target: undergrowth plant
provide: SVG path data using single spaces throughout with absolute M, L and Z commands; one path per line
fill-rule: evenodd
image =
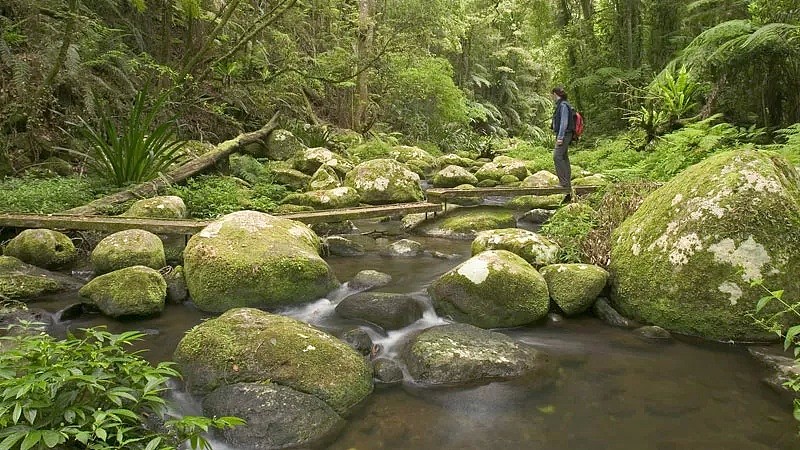
M 205 175 L 192 178 L 183 186 L 173 186 L 166 191 L 170 194 L 182 197 L 192 217 L 197 218 L 214 218 L 234 212 L 247 209 L 265 212 L 269 212 L 278 206 L 278 202 L 288 193 L 285 187 L 265 181 L 250 186 L 234 177 Z
M 136 95 L 132 109 L 119 126 L 108 114 L 101 117 L 95 126 L 80 117 L 80 134 L 87 141 L 88 149 L 84 152 L 71 150 L 86 158 L 87 165 L 95 172 L 117 186 L 148 181 L 156 178 L 182 157 L 181 149 L 184 142 L 175 138 L 175 117 L 159 123 L 159 117 L 165 107 L 167 92 L 162 93 L 151 104 L 148 89 L 144 88 Z
M 169 363 L 161 363 L 154 367 L 135 352 L 129 352 L 124 349 L 143 337 L 142 333 L 132 331 L 119 334 L 112 334 L 100 328 L 83 329 L 81 337 L 70 335 L 62 341 L 32 329 L 33 324 L 28 322 L 11 327 L 28 328 L 26 332 L 0 338 L 4 351 L 0 352 L 0 450 L 85 449 L 167 450 L 176 448 L 186 440 L 192 449 L 211 449 L 202 434 L 212 428 L 226 428 L 243 424 L 243 420 L 232 417 L 210 418 L 195 416 L 172 418 L 166 416 L 166 402 L 163 397 L 169 380 L 180 375 Z
M 582 244 L 586 237 L 597 225 L 597 214 L 591 207 L 584 203 L 572 203 L 558 210 L 541 229 L 541 233 L 557 242 L 560 248 L 559 259 L 561 263 L 577 263 L 586 262 L 587 258 L 584 253 Z

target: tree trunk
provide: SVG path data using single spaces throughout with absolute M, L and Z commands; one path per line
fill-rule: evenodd
M 375 25 L 374 20 L 375 0 L 358 0 L 359 12 L 359 27 L 356 46 L 356 54 L 358 60 L 356 81 L 357 103 L 354 116 L 352 121 L 354 129 L 358 131 L 363 131 L 362 129 L 367 120 L 367 110 L 370 102 L 369 95 L 369 81 L 368 70 L 364 70 L 363 66 L 369 59 L 372 53 L 374 39 Z

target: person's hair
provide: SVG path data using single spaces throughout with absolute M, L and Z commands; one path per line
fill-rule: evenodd
M 567 94 L 562 86 L 558 86 L 552 89 L 552 93 L 553 93 L 565 100 L 569 99 Z

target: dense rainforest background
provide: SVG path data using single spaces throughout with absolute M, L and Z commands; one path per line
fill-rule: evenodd
M 613 151 L 652 152 L 663 136 L 690 125 L 698 134 L 685 139 L 745 140 L 761 144 L 785 141 L 799 131 L 789 127 L 800 120 L 800 7 L 793 0 L 678 0 L 666 2 L 643 0 L 447 0 L 271 1 L 249 0 L 3 0 L 0 4 L 0 175 L 35 173 L 49 157 L 77 160 L 67 149 L 81 150 L 84 126 L 127 117 L 136 94 L 143 88 L 153 100 L 166 91 L 160 120 L 175 117 L 180 138 L 217 142 L 261 126 L 278 110 L 284 125 L 306 141 L 329 137 L 334 129 L 352 129 L 361 135 L 348 137 L 359 141 L 370 138 L 417 145 L 431 151 L 505 151 L 525 140 L 526 145 L 549 147 L 550 87 L 562 83 L 589 124 L 584 146 L 595 147 L 601 138 L 613 137 Z

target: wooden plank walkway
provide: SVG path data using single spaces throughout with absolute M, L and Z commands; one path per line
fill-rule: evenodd
M 494 187 L 492 188 L 458 189 L 454 188 L 431 188 L 426 191 L 429 202 L 446 202 L 447 199 L 462 197 L 479 197 L 483 198 L 491 196 L 512 197 L 527 195 L 535 195 L 540 196 L 556 194 L 565 194 L 569 193 L 569 189 L 558 187 L 549 188 L 535 187 Z M 595 192 L 600 188 L 597 186 L 577 186 L 572 188 L 576 195 L 581 195 Z
M 69 230 L 91 230 L 109 232 L 114 232 L 130 229 L 142 229 L 158 234 L 170 234 L 189 235 L 197 233 L 210 223 L 210 221 L 182 220 L 172 220 L 144 218 L 64 215 L 7 214 L 0 214 L 0 227 L 31 228 L 43 228 Z M 437 203 L 419 202 L 381 206 L 356 207 L 344 209 L 326 210 L 276 215 L 309 224 L 329 222 L 337 222 L 352 219 L 363 219 L 415 213 L 435 213 L 443 210 L 443 205 Z

